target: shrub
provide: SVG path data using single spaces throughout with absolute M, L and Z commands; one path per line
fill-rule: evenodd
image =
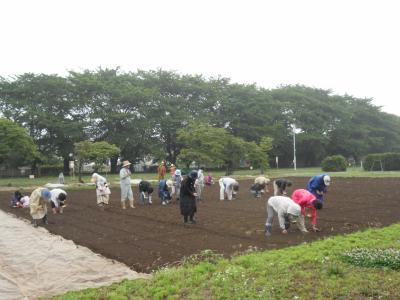
M 375 154 L 370 154 L 365 158 L 363 166 L 365 171 L 383 171 L 400 170 L 400 153 L 379 153 Z
M 348 263 L 359 266 L 366 267 L 387 267 L 396 270 L 400 269 L 400 249 L 375 249 L 357 248 L 352 250 L 345 252 L 341 255 L 342 260 Z
M 333 156 L 329 156 L 324 159 L 321 164 L 322 170 L 327 172 L 331 172 L 346 171 L 347 166 L 346 159 L 341 155 L 335 155 Z

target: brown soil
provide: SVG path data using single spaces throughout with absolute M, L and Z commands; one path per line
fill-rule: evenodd
M 293 227 L 287 236 L 281 234 L 275 217 L 272 236 L 267 240 L 264 236 L 264 225 L 266 217 L 265 206 L 265 199 L 272 195 L 270 192 L 262 198 L 254 199 L 248 191 L 252 180 L 240 181 L 240 191 L 236 200 L 230 201 L 219 201 L 219 186 L 206 187 L 204 201 L 198 204 L 197 225 L 184 225 L 179 212 L 179 205 L 175 203 L 162 207 L 156 195 L 153 206 L 142 206 L 136 203 L 136 208 L 123 211 L 120 207 L 120 197 L 119 188 L 113 188 L 109 207 L 104 211 L 96 207 L 95 190 L 69 191 L 68 204 L 63 215 L 53 215 L 49 212 L 49 223 L 46 227 L 51 233 L 60 235 L 107 257 L 125 263 L 136 271 L 147 272 L 168 264 L 179 264 L 183 257 L 208 249 L 212 249 L 227 256 L 255 248 L 264 249 L 279 248 L 317 239 L 330 235 L 353 232 L 364 228 L 385 226 L 398 221 L 400 209 L 400 198 L 399 179 L 395 178 L 335 178 L 326 197 L 324 208 L 318 212 L 318 226 L 323 230 L 318 233 L 301 234 Z M 29 209 L 14 209 L 9 207 L 10 192 L 0 192 L 0 209 L 13 213 L 20 217 L 30 219 Z M 288 192 L 304 187 L 308 178 L 292 178 L 294 185 Z M 133 193 L 137 194 L 136 186 Z

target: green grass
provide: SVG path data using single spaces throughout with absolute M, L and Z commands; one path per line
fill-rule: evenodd
M 58 176 L 53 176 L 51 177 L 47 176 L 45 177 L 39 177 L 34 179 L 30 179 L 26 177 L 22 178 L 0 178 L 0 187 L 4 187 L 27 188 L 37 186 L 41 186 L 47 183 L 58 183 Z M 321 168 L 299 168 L 296 170 L 286 168 L 284 169 L 271 169 L 267 170 L 266 175 L 272 178 L 297 176 L 298 177 L 310 177 L 322 173 Z M 383 172 L 377 171 L 369 172 L 365 171 L 360 168 L 351 168 L 344 172 L 330 172 L 329 174 L 333 177 L 395 177 L 400 177 L 400 171 L 387 171 Z M 238 179 L 252 178 L 261 174 L 259 170 L 236 170 L 232 176 Z M 153 173 L 133 173 L 131 178 L 134 179 L 157 180 L 157 174 Z M 86 188 L 83 186 L 79 185 L 77 175 L 73 178 L 69 176 L 65 176 L 65 183 L 72 186 L 69 188 Z M 114 186 L 119 184 L 119 178 L 118 174 L 107 174 L 106 177 L 113 187 Z M 216 179 L 226 174 L 222 171 L 211 172 Z M 90 182 L 90 175 L 83 176 L 83 180 L 86 184 Z
M 209 251 L 203 254 L 204 260 L 199 260 L 199 255 L 192 259 L 187 259 L 185 264 L 180 267 L 168 268 L 155 272 L 151 280 L 140 280 L 126 281 L 97 289 L 91 289 L 75 292 L 70 292 L 54 299 L 239 299 L 396 299 L 400 293 L 400 272 L 387 268 L 367 268 L 355 266 L 344 262 L 341 258 L 342 253 L 355 248 L 380 249 L 389 248 L 400 249 L 400 223 L 381 229 L 372 229 L 348 235 L 332 237 L 319 241 L 278 250 L 255 252 L 233 258 L 229 260 L 221 258 Z

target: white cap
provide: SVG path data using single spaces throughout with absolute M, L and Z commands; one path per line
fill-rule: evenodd
M 330 185 L 331 179 L 329 175 L 326 175 L 323 177 L 324 183 L 327 187 L 328 186 Z

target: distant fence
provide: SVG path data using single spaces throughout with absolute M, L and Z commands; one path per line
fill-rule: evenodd
M 28 176 L 33 174 L 30 168 L 20 168 L 22 169 L 16 168 L 0 168 L 0 178 L 7 177 L 28 177 Z

